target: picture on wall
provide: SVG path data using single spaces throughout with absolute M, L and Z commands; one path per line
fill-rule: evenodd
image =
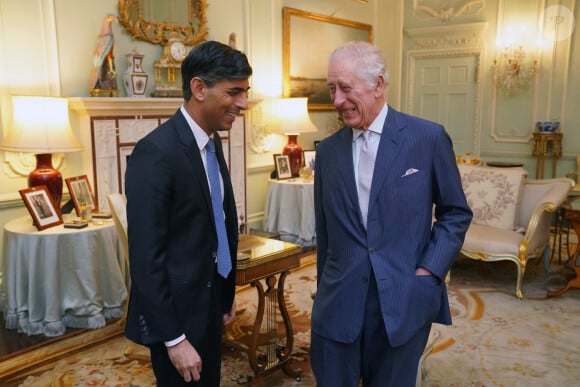
M 40 185 L 21 190 L 19 192 L 27 208 L 33 219 L 34 223 L 38 230 L 43 230 L 47 228 L 62 224 L 63 220 L 61 214 L 47 188 L 45 185 Z
M 334 110 L 330 97 L 327 85 L 327 60 L 333 50 L 347 42 L 355 40 L 360 40 L 372 42 L 372 29 L 371 25 L 309 12 L 291 8 L 283 7 L 283 67 L 284 97 L 308 97 L 308 110 Z

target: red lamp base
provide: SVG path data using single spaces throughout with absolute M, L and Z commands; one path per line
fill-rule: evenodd
M 301 146 L 297 142 L 297 135 L 288 135 L 288 143 L 283 149 L 283 154 L 288 155 L 290 163 L 291 172 L 294 177 L 298 177 L 300 169 L 302 166 L 302 150 Z
M 63 182 L 61 173 L 52 166 L 52 154 L 35 154 L 37 163 L 36 169 L 31 172 L 28 177 L 28 183 L 29 187 L 42 185 L 46 185 L 49 192 L 54 200 L 57 207 L 60 208 L 60 206 L 62 195 Z

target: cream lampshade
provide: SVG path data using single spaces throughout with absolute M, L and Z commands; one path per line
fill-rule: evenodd
M 13 110 L 12 121 L 6 136 L 0 143 L 0 149 L 12 152 L 34 153 L 37 161 L 36 169 L 29 173 L 28 180 L 29 187 L 41 185 L 46 185 L 56 204 L 60 206 L 63 183 L 61 173 L 52 167 L 52 153 L 60 153 L 82 151 L 83 147 L 75 136 L 70 125 L 68 113 L 68 102 L 66 98 L 30 96 L 12 96 Z
M 284 134 L 288 136 L 288 143 L 283 149 L 283 154 L 288 155 L 293 176 L 298 176 L 302 163 L 302 149 L 297 142 L 297 136 L 301 133 L 316 132 L 317 128 L 312 122 L 309 117 L 307 107 L 307 98 L 286 98 L 275 101 L 274 106 L 275 124 L 272 132 Z

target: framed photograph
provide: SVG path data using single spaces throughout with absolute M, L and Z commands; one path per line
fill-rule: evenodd
M 284 97 L 308 97 L 308 110 L 334 110 L 327 85 L 327 60 L 333 50 L 347 42 L 355 40 L 372 42 L 372 29 L 371 25 L 304 11 L 291 8 L 283 7 L 283 69 Z
M 290 167 L 290 161 L 288 155 L 274 154 L 274 160 L 277 177 L 278 180 L 293 178 L 292 173 Z
M 63 222 L 62 216 L 47 188 L 45 185 L 40 185 L 21 190 L 19 192 L 38 230 L 42 230 L 51 227 L 62 224 Z
M 77 216 L 81 216 L 81 212 L 82 208 L 86 206 L 90 206 L 92 213 L 98 210 L 94 196 L 89 183 L 88 179 L 86 175 L 77 176 L 65 179 L 68 189 L 74 204 L 75 209 Z
M 316 150 L 304 150 L 303 153 L 304 167 L 310 167 L 313 171 L 314 169 L 314 164 L 315 160 Z

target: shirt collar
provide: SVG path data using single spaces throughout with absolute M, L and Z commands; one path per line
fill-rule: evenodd
M 388 105 L 385 103 L 383 107 L 379 113 L 375 118 L 369 127 L 368 130 L 377 134 L 381 136 L 383 128 L 388 112 Z M 363 130 L 353 128 L 353 141 L 354 143 L 363 132 Z
M 193 134 L 196 141 L 198 147 L 200 151 L 204 149 L 210 137 L 207 134 L 193 119 L 189 114 L 183 105 L 181 105 L 180 110 L 184 116 Z

